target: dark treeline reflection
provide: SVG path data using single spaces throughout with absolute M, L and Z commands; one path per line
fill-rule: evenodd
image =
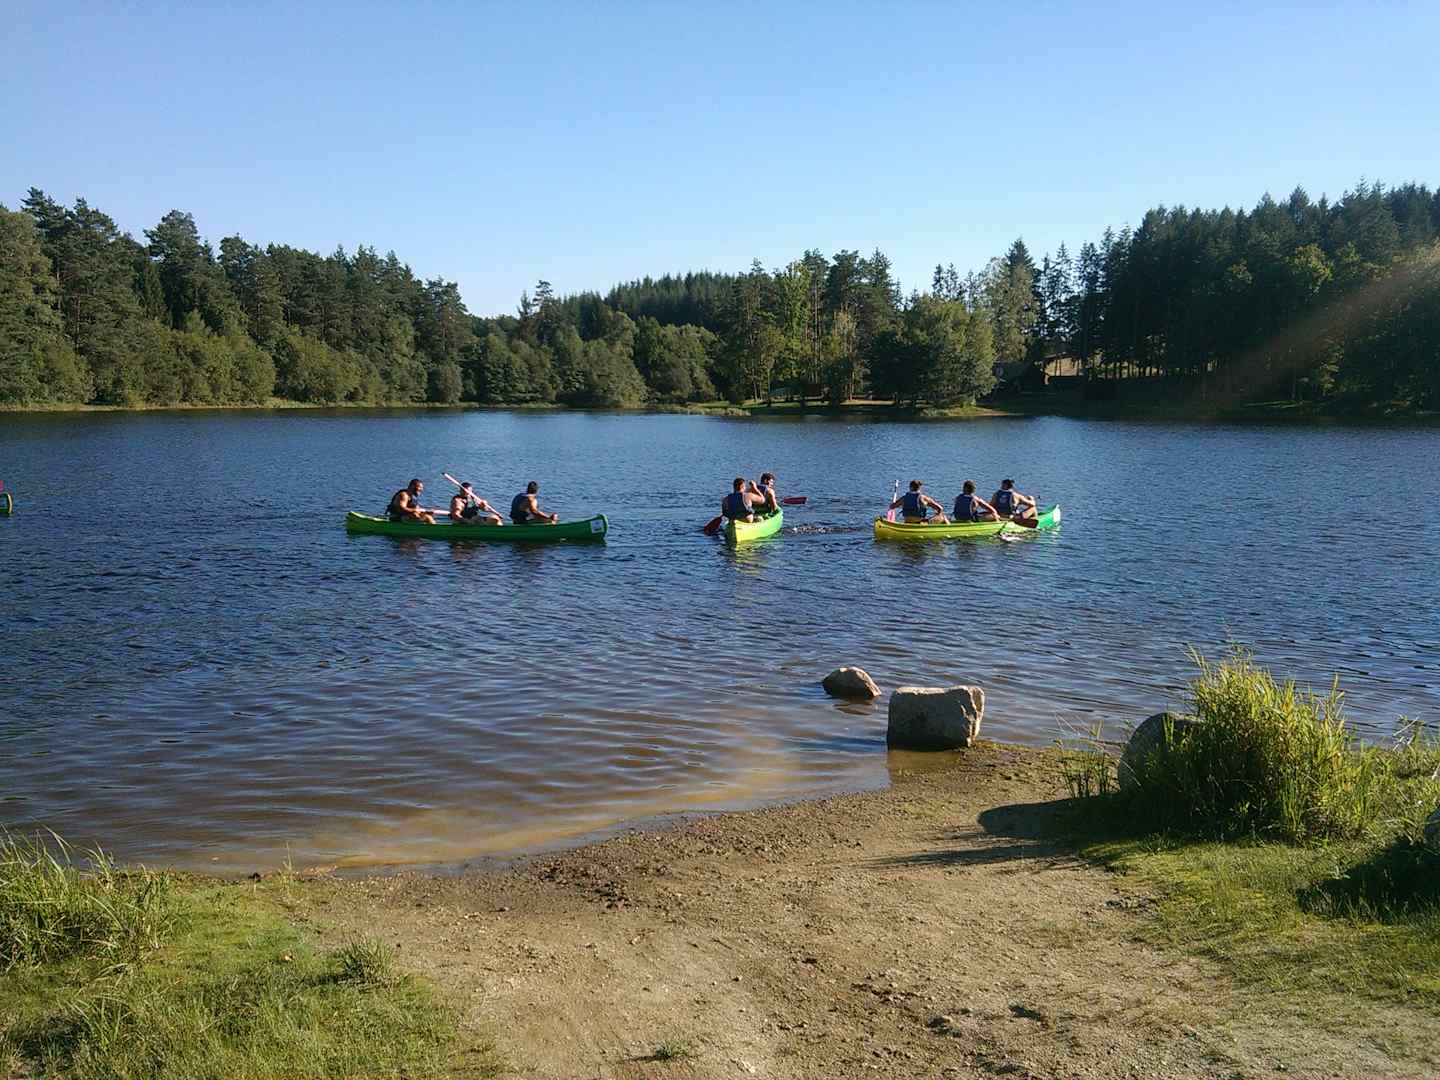
M 211 247 L 187 212 L 171 211 L 137 241 L 82 198 L 68 208 L 33 188 L 17 212 L 0 205 L 0 404 L 249 404 L 277 398 L 310 403 L 413 402 L 613 406 L 787 397 L 837 402 L 866 395 L 907 404 L 965 404 L 1060 357 L 1094 389 L 1129 381 L 1224 402 L 1284 398 L 1357 406 L 1440 408 L 1440 195 L 1416 183 L 1393 188 L 1363 182 L 1337 202 L 1313 201 L 1299 187 L 1282 203 L 1266 197 L 1251 211 L 1154 208 L 1135 227 L 1110 230 L 1072 255 L 1065 245 L 1036 263 L 1021 240 L 976 273 L 938 264 L 926 289 L 904 292 L 883 252 L 806 252 L 782 268 L 647 277 L 598 292 L 559 297 L 545 280 L 522 295 L 515 315 L 470 315 L 454 282 L 420 279 L 398 257 L 363 246 L 325 256 L 284 245 L 255 246 L 234 235 Z

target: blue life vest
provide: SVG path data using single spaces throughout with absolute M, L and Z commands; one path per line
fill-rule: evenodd
M 975 496 L 971 494 L 961 494 L 957 498 L 954 508 L 954 516 L 957 520 L 978 521 L 978 509 Z
M 746 503 L 744 493 L 736 491 L 726 496 L 723 501 L 723 509 L 726 517 L 737 520 L 748 516 L 750 512 Z
M 526 493 L 520 493 L 513 498 L 510 513 L 513 522 L 520 524 L 526 523 L 531 517 L 529 506 L 530 495 Z
M 925 518 L 927 514 L 926 508 L 922 501 L 922 494 L 917 491 L 908 491 L 901 497 L 901 510 L 902 516 L 907 517 Z
M 993 504 L 998 513 L 1008 516 L 1014 512 L 1015 502 L 1015 494 L 1013 489 L 1001 489 L 995 495 Z

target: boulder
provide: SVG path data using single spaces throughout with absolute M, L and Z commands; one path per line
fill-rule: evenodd
M 1122 754 L 1118 769 L 1119 784 L 1122 790 L 1134 784 L 1136 773 L 1146 758 L 1164 746 L 1167 723 L 1176 736 L 1197 723 L 1195 719 L 1168 712 L 1152 715 L 1139 725 L 1131 735 Z
M 858 667 L 844 666 L 833 671 L 822 680 L 823 689 L 832 696 L 845 698 L 872 699 L 880 696 L 881 690 L 864 669 Z
M 978 739 L 984 709 L 985 693 L 980 687 L 960 685 L 946 688 L 900 687 L 891 694 L 888 712 L 887 747 L 921 750 L 942 750 L 968 747 Z
M 1425 845 L 1432 854 L 1440 855 L 1440 806 L 1438 806 L 1427 819 L 1424 830 Z

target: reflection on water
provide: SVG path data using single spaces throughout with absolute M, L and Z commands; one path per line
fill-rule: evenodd
M 125 858 L 242 870 L 292 857 L 302 863 L 444 862 L 550 846 L 646 816 L 886 784 L 892 768 L 930 768 L 944 757 L 885 753 L 883 705 L 831 702 L 817 683 L 834 665 L 860 663 L 884 686 L 979 681 L 988 692 L 987 734 L 1049 742 L 1059 715 L 1127 724 L 1178 699 L 1188 644 L 1213 652 L 1238 639 L 1283 673 L 1320 684 L 1339 672 L 1353 716 L 1375 734 L 1401 714 L 1435 720 L 1440 643 L 1439 541 L 1430 529 L 1360 528 L 1334 515 L 1333 492 L 1365 489 L 1380 505 L 1430 505 L 1440 493 L 1435 430 L 1268 429 L 1036 420 L 1002 424 L 797 423 L 489 412 L 6 417 L 0 424 L 0 462 L 25 511 L 0 523 L 5 583 L 0 648 L 11 690 L 0 716 L 0 822 L 104 842 Z M 461 468 L 494 494 L 535 476 L 565 516 L 611 513 L 606 545 L 475 544 L 345 535 L 344 509 L 373 509 L 399 481 Z M 1066 506 L 1062 529 L 1003 540 L 876 543 L 870 527 L 897 477 L 921 473 L 943 502 L 964 480 L 1015 475 L 1023 489 Z M 781 535 L 735 549 L 698 531 L 735 474 L 773 467 L 807 504 L 789 509 Z M 197 508 L 192 519 L 95 514 L 129 506 L 143 481 L 162 505 Z

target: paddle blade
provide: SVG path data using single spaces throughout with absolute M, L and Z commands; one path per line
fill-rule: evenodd
M 781 501 L 781 505 L 804 505 L 807 501 L 807 497 L 801 496 L 785 497 Z
M 1010 524 L 1024 528 L 1033 530 L 1038 528 L 1038 519 L 1011 519 Z
M 703 526 L 702 531 L 705 535 L 714 536 L 719 532 L 723 519 L 717 516 Z

